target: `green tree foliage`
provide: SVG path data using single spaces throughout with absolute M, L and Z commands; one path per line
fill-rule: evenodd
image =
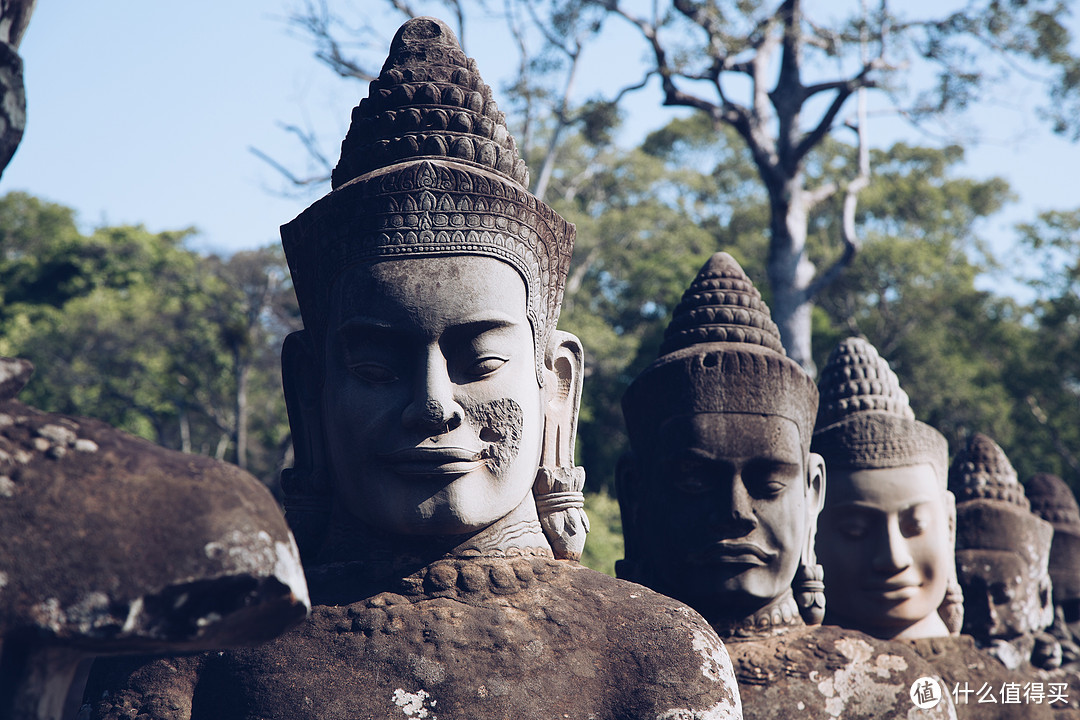
M 139 226 L 101 227 L 86 235 L 79 231 L 72 210 L 16 192 L 0 198 L 0 353 L 25 357 L 35 363 L 37 373 L 20 398 L 47 410 L 95 417 L 168 447 L 230 459 L 272 482 L 289 442 L 276 359 L 282 335 L 296 323 L 295 304 L 280 251 L 272 249 L 237 254 L 227 259 L 199 255 L 183 246 L 192 231 L 152 233 Z
M 1040 214 L 1035 221 L 1020 226 L 1020 251 L 1026 255 L 1016 263 L 1029 272 L 1037 272 L 1027 280 L 1036 294 L 1029 318 L 1033 336 L 1029 343 L 1030 351 L 1011 368 L 1018 402 L 1014 415 L 1017 427 L 1017 444 L 1023 448 L 1024 478 L 1035 472 L 1053 472 L 1069 480 L 1075 489 L 1080 486 L 1080 209 L 1068 211 L 1050 211 Z

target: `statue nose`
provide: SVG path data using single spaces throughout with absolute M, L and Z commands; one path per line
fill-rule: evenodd
M 448 374 L 445 359 L 438 351 L 429 351 L 427 360 L 421 371 L 417 373 L 412 400 L 403 412 L 402 420 L 406 427 L 439 434 L 451 431 L 460 425 L 463 419 L 463 410 L 455 398 L 454 385 Z

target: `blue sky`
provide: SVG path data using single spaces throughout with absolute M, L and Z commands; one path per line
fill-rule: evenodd
M 314 128 L 328 139 L 329 153 L 345 134 L 350 111 L 366 88 L 337 79 L 315 61 L 310 46 L 287 27 L 284 16 L 297 0 L 190 0 L 185 3 L 148 2 L 144 0 L 40 0 L 21 48 L 26 67 L 29 125 L 24 141 L 0 181 L 0 192 L 20 189 L 76 209 L 84 225 L 140 223 L 155 231 L 195 226 L 202 231 L 192 244 L 201 249 L 226 252 L 278 242 L 278 226 L 294 217 L 326 188 L 298 197 L 283 197 L 281 177 L 248 150 L 253 145 L 293 167 L 302 168 L 305 155 L 277 123 L 290 122 Z M 1080 205 L 1075 189 L 1080 147 L 1052 136 L 1025 108 L 1039 99 L 1020 88 L 978 108 L 973 118 L 990 141 L 971 151 L 964 173 L 976 177 L 1002 175 L 1012 184 L 1021 201 L 990 223 L 987 231 L 1001 243 L 1010 238 L 1009 227 L 1045 208 L 1071 209 Z M 495 49 L 467 39 L 467 48 L 498 95 L 499 73 L 506 65 Z M 640 132 L 663 123 L 670 113 L 658 107 L 656 93 L 645 91 L 635 105 L 634 126 Z M 876 137 L 883 143 L 905 133 L 898 125 L 882 125 Z M 611 79 L 592 75 L 582 83 L 597 85 Z M 377 0 L 361 0 L 360 7 L 375 7 Z

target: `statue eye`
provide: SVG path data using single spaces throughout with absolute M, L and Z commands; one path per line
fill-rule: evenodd
M 1006 604 L 1012 601 L 1013 597 L 1012 591 L 1003 583 L 997 582 L 991 584 L 989 588 L 989 592 L 991 599 L 995 604 L 1000 605 Z
M 704 471 L 700 463 L 692 460 L 684 460 L 676 463 L 675 470 L 674 486 L 682 492 L 693 495 L 701 494 L 707 491 L 709 486 L 703 475 Z
M 396 373 L 386 366 L 381 364 L 367 362 L 369 363 L 357 363 L 349 366 L 350 371 L 359 378 L 373 384 L 387 384 L 395 381 L 399 378 Z
M 850 517 L 842 520 L 838 523 L 838 529 L 844 535 L 852 539 L 861 539 L 866 535 L 867 529 L 867 524 L 864 519 L 857 517 Z
M 505 357 L 493 355 L 489 355 L 480 358 L 473 362 L 469 367 L 467 371 L 468 375 L 475 378 L 484 377 L 494 372 L 503 366 L 510 359 Z

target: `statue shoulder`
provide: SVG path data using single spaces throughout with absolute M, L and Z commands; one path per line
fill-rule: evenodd
M 648 707 L 659 717 L 698 718 L 742 718 L 742 708 L 731 660 L 725 645 L 705 619 L 686 604 L 629 581 L 616 579 L 580 566 L 569 569 L 570 584 L 577 598 L 595 603 L 595 616 L 602 621 L 608 640 L 608 657 L 616 676 L 634 680 L 635 687 L 624 687 L 627 693 L 639 694 L 638 707 Z

